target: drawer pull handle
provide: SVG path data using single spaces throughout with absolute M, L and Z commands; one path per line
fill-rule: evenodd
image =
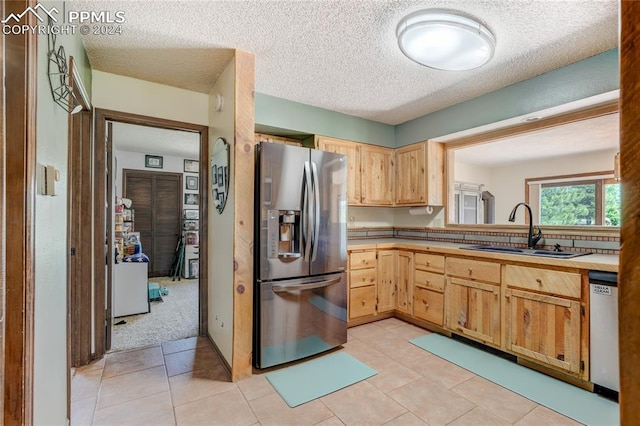
M 427 308 L 428 310 L 429 306 L 429 305 L 427 301 L 423 300 L 423 303 L 426 309 Z
M 510 297 L 509 293 L 508 295 L 507 293 L 505 296 L 506 299 L 509 299 Z
M 542 284 L 542 280 L 539 278 L 537 278 L 536 281 L 538 284 Z
M 365 302 L 366 301 L 362 300 L 362 306 L 365 306 Z
M 472 274 L 473 270 L 472 268 L 469 268 L 468 271 L 470 275 Z
M 428 260 L 426 263 L 426 266 L 430 266 L 430 262 Z
M 493 293 L 496 298 L 498 297 L 498 292 L 497 291 L 493 291 L 495 292 Z

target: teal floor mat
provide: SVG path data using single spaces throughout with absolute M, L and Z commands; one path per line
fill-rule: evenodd
M 290 407 L 295 407 L 366 379 L 376 374 L 376 371 L 344 352 L 340 352 L 320 357 L 306 362 L 266 374 L 266 378 Z
M 415 345 L 503 387 L 586 425 L 608 426 L 619 425 L 619 405 L 614 402 L 600 396 L 533 370 L 522 366 L 468 345 L 435 333 L 409 340 Z

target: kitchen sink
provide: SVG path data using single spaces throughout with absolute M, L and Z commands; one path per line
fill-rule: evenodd
M 523 249 L 511 247 L 488 245 L 473 245 L 475 246 L 460 247 L 464 249 L 489 252 L 495 252 L 509 254 L 524 255 L 542 257 L 560 258 L 565 259 L 591 254 L 586 252 L 562 251 L 558 251 L 538 249 Z

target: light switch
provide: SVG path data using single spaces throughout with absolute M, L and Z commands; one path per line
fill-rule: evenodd
M 43 195 L 48 195 L 53 196 L 57 195 L 56 190 L 56 182 L 60 181 L 60 171 L 53 166 L 49 165 L 45 165 L 43 174 L 44 176 Z

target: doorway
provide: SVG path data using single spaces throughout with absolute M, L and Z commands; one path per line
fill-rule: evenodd
M 183 222 L 185 193 L 189 192 L 192 199 L 192 205 L 188 206 L 196 212 L 196 216 L 205 218 L 196 231 L 199 248 L 199 258 L 206 259 L 207 226 L 205 209 L 207 204 L 207 191 L 202 190 L 208 186 L 207 161 L 199 161 L 208 157 L 208 127 L 204 126 L 120 112 L 96 109 L 96 144 L 105 141 L 103 147 L 96 146 L 97 164 L 103 163 L 107 173 L 99 177 L 104 184 L 104 193 L 96 193 L 96 203 L 102 201 L 106 206 L 104 213 L 104 231 L 107 236 L 106 258 L 107 262 L 104 281 L 98 280 L 96 284 L 96 294 L 105 296 L 96 302 L 97 306 L 105 306 L 105 310 L 96 309 L 96 323 L 106 323 L 101 336 L 96 335 L 96 347 L 102 342 L 102 354 L 112 349 L 113 325 L 123 319 L 114 319 L 115 315 L 112 296 L 114 291 L 113 284 L 117 271 L 114 240 L 117 218 L 115 214 L 116 194 L 120 195 L 120 199 L 125 198 L 123 191 L 125 186 L 122 170 L 139 168 L 143 172 L 184 172 L 188 159 L 190 183 L 201 190 L 196 192 L 184 188 L 187 182 L 184 177 L 179 183 L 181 189 L 176 196 L 174 183 L 173 199 L 179 207 L 179 221 Z M 118 127 L 124 125 L 133 125 L 139 130 L 151 132 L 159 130 L 179 131 L 196 138 L 197 143 L 195 152 L 180 161 L 179 170 L 171 170 L 169 166 L 171 156 L 156 149 L 153 142 L 139 153 L 124 151 L 119 155 L 115 155 L 118 150 L 118 144 L 114 137 L 118 135 Z M 189 309 L 193 313 L 197 312 L 195 323 L 196 335 L 207 336 L 207 266 L 205 261 L 196 269 L 199 273 L 193 281 L 197 301 Z M 142 242 L 142 250 L 152 250 L 156 259 L 163 256 L 163 251 L 170 253 L 172 261 L 177 247 L 176 242 L 182 233 L 182 228 L 169 230 L 172 242 L 161 248 L 152 242 Z M 144 224 L 135 224 L 141 218 L 133 205 L 133 227 L 141 226 L 144 232 Z M 164 325 L 155 323 L 148 334 L 157 334 Z M 142 159 L 138 167 L 132 167 L 127 163 L 138 157 Z M 149 283 L 159 284 L 160 278 L 150 277 Z M 155 183 L 162 186 L 166 183 L 156 178 Z M 166 272 L 166 266 L 154 272 L 161 273 Z M 186 283 L 185 277 L 180 277 L 180 283 Z M 139 313 L 149 319 L 149 313 Z M 130 185 L 128 191 L 132 190 Z

